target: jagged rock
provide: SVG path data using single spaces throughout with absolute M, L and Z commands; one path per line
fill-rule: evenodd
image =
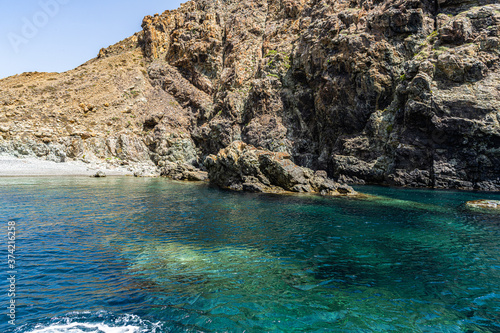
M 161 176 L 169 177 L 170 178 L 176 180 L 200 181 L 204 181 L 208 179 L 208 172 L 198 169 L 191 165 L 180 162 L 166 162 L 161 169 Z
M 150 153 L 151 158 L 160 168 L 169 162 L 180 162 L 186 164 L 197 165 L 199 160 L 198 152 L 194 143 L 189 134 L 182 134 L 170 133 L 162 127 L 156 127 L 153 136 L 145 138 L 149 141 Z
M 219 151 L 217 155 L 209 155 L 205 161 L 209 176 L 211 182 L 224 188 L 257 192 L 272 192 L 276 193 L 287 192 L 300 192 L 319 193 L 323 195 L 353 195 L 357 194 L 351 187 L 339 184 L 328 178 L 325 171 L 314 171 L 310 169 L 298 166 L 292 162 L 288 153 L 278 153 L 256 148 L 240 141 L 235 141 L 228 147 Z
M 466 204 L 467 207 L 472 208 L 488 210 L 492 210 L 499 211 L 500 213 L 500 201 L 498 200 L 476 200 L 474 201 L 468 201 Z
M 102 170 L 100 170 L 96 172 L 92 177 L 98 178 L 102 178 L 106 177 L 105 171 L 104 173 Z
M 150 164 L 140 164 L 138 165 L 134 165 L 131 167 L 129 167 L 129 171 L 132 168 L 134 177 L 156 177 L 160 176 L 160 172 L 159 171 L 154 165 Z
M 271 0 L 240 1 L 192 0 L 181 5 L 179 9 L 144 18 L 141 32 L 101 51 L 98 57 L 71 71 L 63 73 L 27 73 L 0 80 L 0 150 L 11 154 L 57 160 L 109 161 L 113 163 L 129 162 L 131 166 L 142 163 L 154 165 L 177 178 L 190 178 L 186 170 L 168 167 L 170 162 L 199 166 L 207 155 L 214 154 L 238 140 L 275 152 L 287 153 L 294 162 L 303 167 L 325 170 L 330 177 L 361 183 L 421 187 L 500 190 L 500 97 L 500 5 L 497 0 L 416 0 L 339 1 Z M 240 187 L 251 190 L 267 190 L 265 181 L 248 178 Z M 271 172 L 281 172 L 279 167 L 263 158 L 262 163 Z

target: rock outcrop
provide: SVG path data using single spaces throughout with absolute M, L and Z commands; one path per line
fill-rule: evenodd
M 136 35 L 100 52 L 99 58 L 90 61 L 73 70 L 63 73 L 25 73 L 0 80 L 0 153 L 17 157 L 31 157 L 58 162 L 78 160 L 98 168 L 126 168 L 133 174 L 140 176 L 159 176 L 161 168 L 168 162 L 182 163 L 187 167 L 197 164 L 199 157 L 189 132 L 191 116 L 171 95 L 155 85 L 148 75 L 147 68 L 148 61 L 144 57 Z
M 0 80 L 0 151 L 55 160 L 74 159 L 104 161 L 108 163 L 150 163 L 169 176 L 181 179 L 190 178 L 188 172 L 199 172 L 206 157 L 239 141 L 274 152 L 288 154 L 290 162 L 315 170 L 326 170 L 329 177 L 344 182 L 420 187 L 500 190 L 500 6 L 496 0 L 401 0 L 397 1 L 323 0 L 263 0 L 245 1 L 193 0 L 181 5 L 179 9 L 144 18 L 141 32 L 100 52 L 98 57 L 72 71 L 60 74 L 28 73 Z
M 167 162 L 161 169 L 161 176 L 168 177 L 175 180 L 200 181 L 204 181 L 208 179 L 208 172 L 200 170 L 191 165 L 180 162 L 175 163 Z
M 500 6 L 494 1 L 281 1 L 190 1 L 174 11 L 144 19 L 145 54 L 166 64 L 165 76 L 173 83 L 180 72 L 187 81 L 169 86 L 168 90 L 198 112 L 192 138 L 204 155 L 216 152 L 236 139 L 277 152 L 287 152 L 297 164 L 314 169 L 324 169 L 334 178 L 350 182 L 422 187 L 500 190 L 500 154 L 497 148 L 500 142 L 499 53 Z M 213 103 L 204 102 L 209 95 Z
M 270 192 L 274 193 L 293 192 L 305 192 L 336 196 L 357 194 L 351 187 L 339 184 L 328 178 L 325 171 L 314 171 L 310 169 L 298 166 L 291 161 L 291 157 L 288 153 L 271 151 L 257 148 L 239 141 L 235 141 L 216 155 L 208 155 L 204 163 L 208 170 L 210 181 L 218 186 L 234 190 L 242 190 L 254 192 Z

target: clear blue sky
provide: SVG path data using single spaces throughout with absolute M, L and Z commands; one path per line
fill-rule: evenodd
M 28 71 L 51 72 L 59 72 L 69 70 L 96 56 L 100 48 L 109 46 L 141 30 L 143 16 L 161 13 L 165 10 L 178 8 L 182 1 L 172 0 L 125 0 L 117 1 L 95 0 L 0 0 L 0 78 Z

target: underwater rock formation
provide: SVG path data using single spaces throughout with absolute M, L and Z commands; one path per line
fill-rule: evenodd
M 484 210 L 494 210 L 500 212 L 500 201 L 496 200 L 476 200 L 472 201 L 468 201 L 466 204 L 467 207 L 472 208 Z

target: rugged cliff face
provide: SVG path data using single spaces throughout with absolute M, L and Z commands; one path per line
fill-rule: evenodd
M 351 182 L 467 189 L 500 190 L 500 6 L 494 1 L 479 0 L 393 1 L 325 0 L 321 1 L 279 0 L 231 1 L 197 0 L 185 3 L 177 10 L 144 18 L 142 31 L 127 40 L 100 52 L 99 57 L 73 71 L 61 74 L 36 74 L 16 76 L 0 81 L 3 105 L 0 119 L 4 150 L 19 150 L 20 142 L 36 142 L 37 147 L 60 147 L 60 154 L 73 158 L 90 157 L 147 160 L 164 169 L 187 164 L 201 167 L 207 155 L 214 154 L 237 140 L 273 151 L 289 153 L 295 163 L 307 167 L 326 170 L 330 176 Z M 58 131 L 50 136 L 31 131 L 37 123 Z M 44 105 L 49 118 L 41 119 L 39 105 Z M 77 88 L 68 91 L 70 77 Z M 49 116 L 61 110 L 61 116 Z
M 170 94 L 152 84 L 147 73 L 147 61 L 144 57 L 137 36 L 133 36 L 99 53 L 99 57 L 88 62 L 73 70 L 63 73 L 26 73 L 0 80 L 0 153 L 18 156 L 31 156 L 59 162 L 77 160 L 109 167 L 120 166 L 127 167 L 139 174 L 159 174 L 154 153 L 160 152 L 163 158 L 175 162 L 181 159 L 184 164 L 197 162 L 198 155 L 188 133 L 190 115 Z

